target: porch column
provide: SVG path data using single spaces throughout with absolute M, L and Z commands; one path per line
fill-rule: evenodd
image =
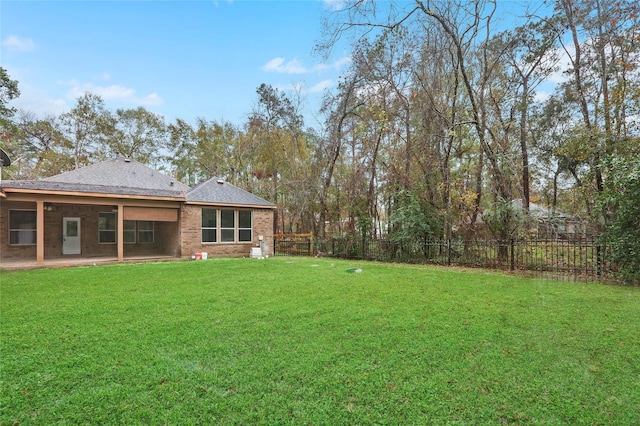
M 37 245 L 36 254 L 36 260 L 38 264 L 44 263 L 44 201 L 36 201 L 37 206 L 36 213 L 37 214 L 36 221 L 36 241 Z
M 117 222 L 117 243 L 118 261 L 124 261 L 124 213 L 123 204 L 119 203 L 118 205 Z

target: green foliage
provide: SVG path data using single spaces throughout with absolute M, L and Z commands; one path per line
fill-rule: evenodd
M 640 357 L 640 342 L 634 317 L 640 309 L 640 294 L 637 288 L 535 280 L 500 274 L 327 259 L 218 259 L 206 261 L 3 272 L 1 285 L 0 372 L 0 424 L 247 424 L 355 424 L 640 424 L 640 390 L 637 361 Z M 362 273 L 348 273 L 349 268 L 361 268 Z
M 16 109 L 7 106 L 8 102 L 19 97 L 20 93 L 17 80 L 12 80 L 4 67 L 0 67 L 0 124 L 4 126 L 5 122 L 14 115 Z
M 163 116 L 151 112 L 142 107 L 134 109 L 117 109 L 112 119 L 112 132 L 106 140 L 106 145 L 110 152 L 111 159 L 117 155 L 128 157 L 151 166 L 157 166 L 162 158 L 160 153 L 166 146 L 167 131 Z
M 99 95 L 88 92 L 77 99 L 76 107 L 60 116 L 58 130 L 66 140 L 65 146 L 69 146 L 67 156 L 72 160 L 73 168 L 77 169 L 106 158 L 106 142 L 114 130 L 114 124 L 111 114 L 106 108 L 104 101 Z
M 410 191 L 403 190 L 398 193 L 397 203 L 389 218 L 390 226 L 391 230 L 389 234 L 390 240 L 394 242 L 402 242 L 409 243 L 417 241 L 422 241 L 431 238 L 437 237 L 442 226 L 441 221 L 434 209 L 422 206 L 416 194 Z
M 606 243 L 610 251 L 610 260 L 616 264 L 623 279 L 627 282 L 640 282 L 640 158 L 630 159 L 615 158 L 609 161 L 608 168 L 610 173 L 606 182 L 606 189 L 600 201 L 600 208 L 607 222 L 602 241 Z
M 492 233 L 502 239 L 513 237 L 521 227 L 524 220 L 524 212 L 522 207 L 511 201 L 499 197 L 492 205 L 490 209 L 485 210 L 484 215 L 484 219 Z

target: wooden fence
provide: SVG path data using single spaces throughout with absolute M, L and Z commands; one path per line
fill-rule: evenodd
M 274 234 L 274 256 L 312 256 L 314 253 L 314 242 L 313 233 L 309 233 L 305 234 Z

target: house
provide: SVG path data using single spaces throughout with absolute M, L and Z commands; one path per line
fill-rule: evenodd
M 534 220 L 535 230 L 535 234 L 538 239 L 558 239 L 573 240 L 587 238 L 588 236 L 587 228 L 584 220 L 579 215 L 571 215 L 554 209 L 550 209 L 536 203 L 530 202 L 529 207 L 529 216 Z M 512 204 L 515 209 L 521 211 L 523 210 L 523 203 L 521 199 L 512 200 Z
M 42 265 L 45 260 L 65 258 L 91 258 L 110 257 L 122 261 L 129 258 L 152 257 L 188 258 L 197 253 L 205 252 L 210 256 L 249 256 L 251 249 L 260 246 L 262 255 L 272 254 L 274 204 L 217 178 L 213 178 L 193 188 L 129 158 L 117 158 L 44 179 L 32 181 L 11 180 L 0 182 L 0 262 L 19 260 L 32 260 Z

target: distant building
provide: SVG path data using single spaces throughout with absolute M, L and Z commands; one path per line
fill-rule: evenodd
M 529 208 L 529 216 L 534 222 L 537 238 L 542 239 L 567 239 L 571 240 L 578 239 L 583 239 L 588 236 L 587 227 L 584 220 L 579 215 L 570 215 L 557 210 L 550 209 L 535 203 L 530 203 Z M 522 199 L 515 199 L 511 204 L 516 208 L 523 209 Z

